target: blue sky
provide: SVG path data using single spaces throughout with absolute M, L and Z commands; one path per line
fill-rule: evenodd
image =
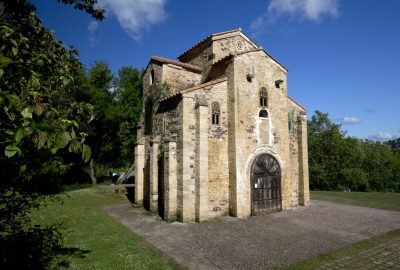
M 106 60 L 115 73 L 121 66 L 145 67 L 150 57 L 156 55 L 173 59 L 190 47 L 210 34 L 241 27 L 245 33 L 288 68 L 288 94 L 307 108 L 310 117 L 316 109 L 328 113 L 336 123 L 340 123 L 350 136 L 381 140 L 400 138 L 400 1 L 394 0 L 224 0 L 100 0 L 107 10 L 106 19 L 100 22 L 95 22 L 86 14 L 75 10 L 70 6 L 61 5 L 54 0 L 32 0 L 45 26 L 55 31 L 56 37 L 68 45 L 73 45 L 80 53 L 80 60 L 87 66 L 97 60 Z

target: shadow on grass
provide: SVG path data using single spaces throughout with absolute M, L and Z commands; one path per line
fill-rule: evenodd
M 58 267 L 70 268 L 70 259 L 73 258 L 85 259 L 87 256 L 91 251 L 90 250 L 82 249 L 74 247 L 62 247 L 58 249 L 56 253 L 58 258 L 56 263 Z

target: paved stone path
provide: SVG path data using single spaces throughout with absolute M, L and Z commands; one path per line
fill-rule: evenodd
M 245 219 L 238 219 L 230 217 L 225 217 L 201 223 L 184 224 L 176 222 L 168 224 L 157 217 L 149 214 L 141 208 L 134 208 L 128 204 L 108 206 L 104 209 L 113 217 L 157 247 L 191 269 L 267 269 L 289 264 L 328 251 L 395 229 L 400 228 L 400 212 L 389 211 L 318 201 L 312 201 L 311 207 L 298 207 L 294 209 L 272 214 L 263 214 Z M 340 267 L 345 262 L 337 262 Z M 379 254 L 379 248 L 375 251 Z M 396 247 L 398 252 L 398 242 Z
M 345 256 L 339 259 L 329 261 L 317 268 L 322 270 L 329 269 L 369 269 L 373 270 L 396 269 L 400 269 L 400 236 L 395 238 L 386 240 L 386 241 L 376 246 L 362 251 L 355 254 L 351 256 Z

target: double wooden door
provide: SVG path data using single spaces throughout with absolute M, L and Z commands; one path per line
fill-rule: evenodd
M 279 164 L 277 160 L 273 156 L 266 154 L 262 154 L 257 157 L 253 163 L 251 170 L 252 198 L 252 213 L 255 214 L 258 212 L 272 212 L 281 211 L 281 172 Z

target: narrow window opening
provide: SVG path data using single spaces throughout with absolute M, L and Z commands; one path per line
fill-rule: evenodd
M 259 93 L 260 101 L 260 106 L 263 107 L 267 107 L 268 105 L 268 98 L 267 89 L 264 87 L 262 87 Z
M 218 102 L 213 102 L 212 105 L 212 117 L 211 121 L 213 125 L 219 125 L 220 123 L 220 106 Z
M 145 105 L 145 134 L 151 134 L 153 126 L 153 99 L 150 97 L 149 96 L 146 100 Z
M 289 111 L 288 114 L 288 126 L 289 132 L 291 135 L 294 131 L 294 122 L 293 111 Z
M 150 84 L 151 86 L 154 82 L 155 77 L 154 70 L 151 70 L 150 75 Z

